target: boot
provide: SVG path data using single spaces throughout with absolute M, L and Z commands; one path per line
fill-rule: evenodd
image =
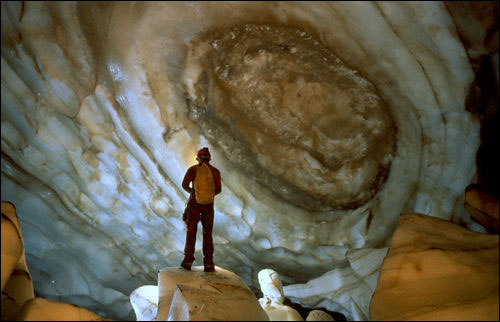
M 215 266 L 212 262 L 212 264 L 204 264 L 204 272 L 214 272 L 215 270 Z
M 185 260 L 183 260 L 181 264 L 181 268 L 182 267 L 187 270 L 191 270 L 192 262 L 188 262 Z

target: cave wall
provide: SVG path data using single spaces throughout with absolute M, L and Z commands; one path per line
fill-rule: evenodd
M 187 195 L 180 186 L 185 171 L 194 161 L 196 149 L 207 145 L 212 153 L 212 164 L 222 172 L 223 192 L 215 199 L 215 263 L 236 273 L 258 292 L 257 271 L 270 267 L 279 273 L 285 285 L 304 283 L 327 272 L 349 266 L 348 251 L 370 249 L 379 253 L 389 242 L 401 212 L 416 212 L 442 218 L 481 232 L 463 208 L 463 189 L 472 182 L 486 181 L 484 171 L 476 168 L 477 151 L 490 134 L 481 130 L 481 124 L 498 118 L 498 3 L 379 2 L 2 2 L 2 125 L 1 198 L 15 203 L 20 217 L 28 262 L 38 296 L 77 304 L 115 320 L 134 318 L 127 296 L 140 285 L 156 284 L 156 272 L 163 267 L 180 265 L 185 235 L 182 215 Z M 201 238 L 197 241 L 197 259 L 201 261 Z

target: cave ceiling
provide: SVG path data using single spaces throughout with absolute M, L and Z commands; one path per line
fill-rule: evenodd
M 463 207 L 464 187 L 478 180 L 476 157 L 481 145 L 481 124 L 498 104 L 498 3 L 390 2 L 2 2 L 2 106 L 2 199 L 14 202 L 20 217 L 28 262 L 38 294 L 52 299 L 79 298 L 78 303 L 115 318 L 130 317 L 128 294 L 140 285 L 155 284 L 158 269 L 181 264 L 185 231 L 182 215 L 187 197 L 180 184 L 198 149 L 206 145 L 212 152 L 212 164 L 221 170 L 223 189 L 215 201 L 215 264 L 235 272 L 257 290 L 257 272 L 268 267 L 278 272 L 285 284 L 302 283 L 347 264 L 346 253 L 354 249 L 378 249 L 387 247 L 401 212 L 419 212 L 467 226 L 473 223 Z M 490 75 L 497 92 L 486 89 L 477 76 L 486 62 L 497 72 Z M 197 242 L 197 259 L 201 260 L 201 238 Z

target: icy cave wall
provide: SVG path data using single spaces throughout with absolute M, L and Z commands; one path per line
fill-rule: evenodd
M 99 314 L 117 319 L 134 318 L 127 296 L 140 285 L 156 284 L 158 268 L 179 265 L 183 255 L 184 228 L 181 216 L 187 196 L 180 186 L 186 168 L 194 163 L 194 152 L 203 145 L 211 148 L 214 165 L 222 171 L 223 191 L 217 198 L 214 234 L 216 264 L 235 272 L 257 291 L 257 271 L 267 267 L 277 271 L 286 285 L 306 282 L 332 270 L 347 266 L 346 252 L 358 249 L 377 252 L 386 247 L 401 212 L 419 212 L 476 228 L 462 207 L 464 188 L 476 179 L 476 153 L 480 145 L 480 119 L 467 110 L 481 56 L 492 52 L 490 27 L 499 21 L 491 18 L 492 4 L 487 4 L 484 16 L 470 10 L 471 4 L 452 5 L 441 2 L 225 2 L 2 2 L 2 142 L 2 199 L 16 204 L 23 231 L 28 262 L 38 296 L 82 305 Z M 493 62 L 498 70 L 498 44 Z M 198 260 L 202 242 L 197 240 Z

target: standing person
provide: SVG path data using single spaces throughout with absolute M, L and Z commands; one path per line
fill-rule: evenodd
M 184 269 L 190 270 L 193 263 L 198 222 L 201 220 L 203 229 L 203 240 L 204 272 L 213 272 L 215 268 L 213 261 L 213 254 L 214 250 L 213 243 L 212 234 L 214 215 L 214 197 L 221 192 L 221 182 L 219 170 L 209 164 L 211 157 L 208 147 L 204 147 L 198 151 L 197 158 L 198 164 L 193 166 L 188 169 L 184 177 L 182 184 L 183 189 L 191 194 L 183 216 L 183 219 L 187 226 L 186 239 L 184 253 L 184 259 L 181 264 Z M 193 183 L 191 188 L 190 186 L 191 181 Z

